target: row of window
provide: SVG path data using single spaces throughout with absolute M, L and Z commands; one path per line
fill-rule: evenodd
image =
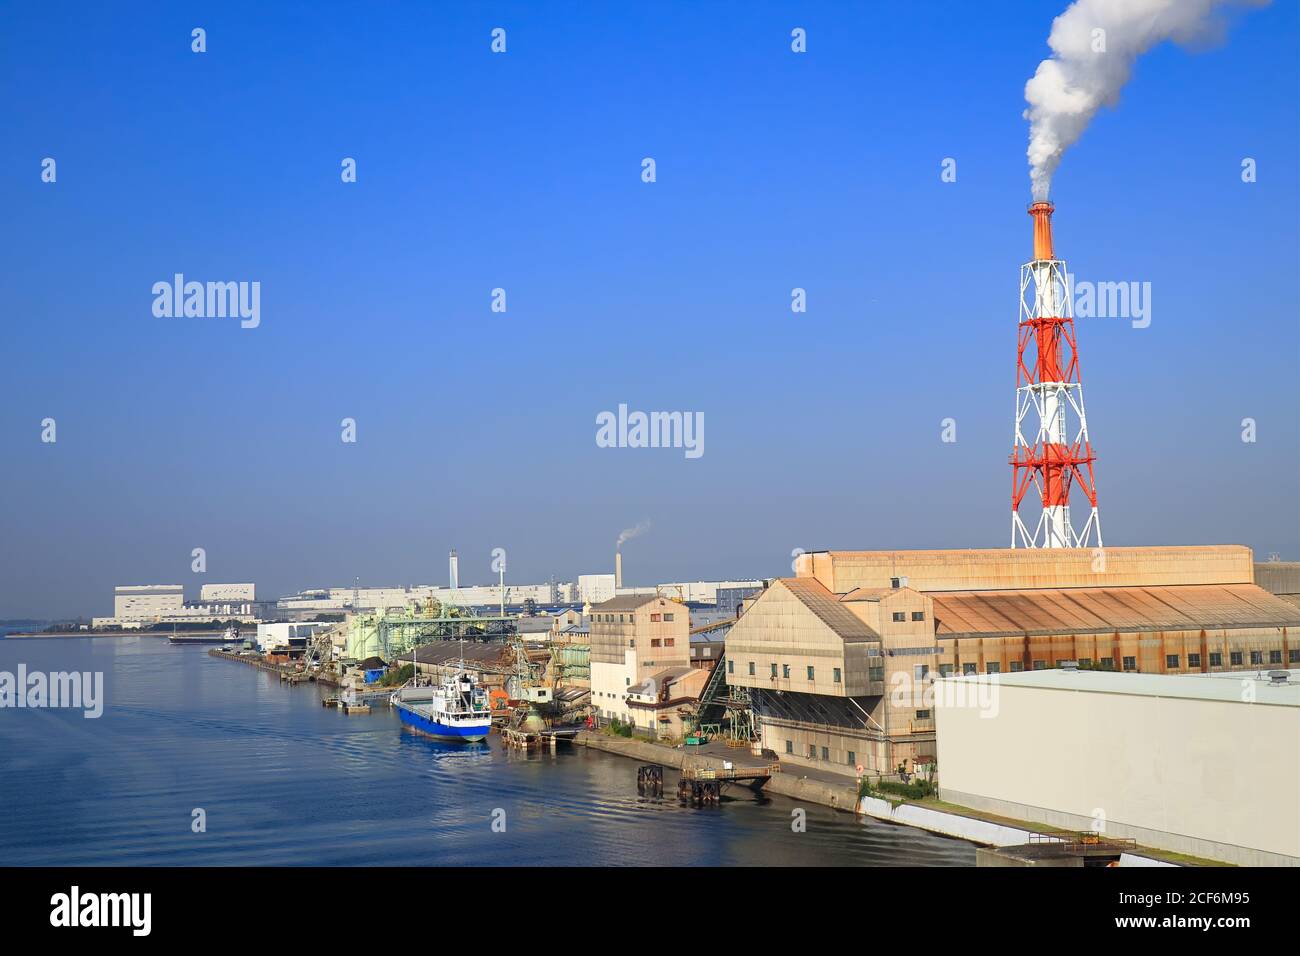
M 1253 666 L 1261 666 L 1266 663 L 1280 665 L 1283 661 L 1283 652 L 1279 650 L 1261 651 L 1253 650 L 1249 652 L 1249 663 Z M 1166 668 L 1174 670 L 1181 669 L 1181 655 L 1169 653 L 1166 657 Z M 1242 666 L 1245 662 L 1245 654 L 1241 651 L 1230 651 L 1229 656 L 1230 666 Z M 1210 668 L 1223 667 L 1223 653 L 1211 651 L 1208 656 Z M 1200 668 L 1202 664 L 1202 655 L 1198 653 L 1188 653 L 1187 658 L 1187 668 Z M 1121 661 L 1123 671 L 1136 671 L 1136 656 L 1122 656 Z M 1114 670 L 1114 657 L 1101 657 L 1097 663 L 1097 669 Z M 1300 649 L 1288 649 L 1287 659 L 1290 664 L 1300 664 Z M 962 675 L 973 675 L 977 673 L 977 664 L 968 662 L 962 664 Z M 1000 664 L 996 662 L 986 662 L 985 674 L 996 674 L 1000 672 Z M 919 665 L 913 669 L 916 679 L 922 679 L 928 672 L 927 665 Z M 1080 669 L 1093 669 L 1093 661 L 1089 658 L 1080 658 L 1077 662 Z M 1023 671 L 1023 661 L 1013 660 L 1008 663 L 1011 672 Z M 953 665 L 941 664 L 939 668 L 941 676 L 952 676 Z M 1034 660 L 1031 667 L 1035 670 L 1042 670 L 1048 667 L 1046 660 Z M 1058 658 L 1054 663 L 1059 669 L 1066 661 Z
M 781 677 L 785 679 L 791 679 L 791 667 L 787 664 L 781 664 Z M 837 667 L 833 669 L 833 683 L 842 683 L 842 670 Z M 809 664 L 806 668 L 807 681 L 815 681 L 815 667 Z M 770 676 L 774 679 L 778 677 L 778 663 L 770 663 Z M 748 661 L 748 676 L 756 676 L 756 666 L 754 661 Z M 734 674 L 734 660 L 727 661 L 729 674 Z M 880 679 L 883 679 L 883 668 L 882 675 Z
M 675 619 L 675 613 L 650 613 L 650 621 L 654 623 L 662 622 L 673 622 Z M 595 621 L 607 623 L 615 623 L 615 614 L 611 613 L 595 614 L 593 618 Z M 627 614 L 619 613 L 617 616 L 617 623 L 630 623 L 635 620 L 635 616 L 631 613 Z
M 903 622 L 907 620 L 907 612 L 898 611 L 892 613 L 892 620 L 895 622 Z M 911 611 L 911 621 L 925 621 L 925 615 L 923 611 Z

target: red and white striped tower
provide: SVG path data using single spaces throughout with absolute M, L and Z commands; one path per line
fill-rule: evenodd
M 1097 548 L 1102 546 L 1093 468 L 1094 456 L 1088 436 L 1066 264 L 1054 256 L 1051 229 L 1052 203 L 1040 201 L 1031 204 L 1028 211 L 1033 219 L 1033 259 L 1021 267 L 1014 446 L 1010 460 L 1013 470 L 1012 519 L 1012 547 Z M 1087 499 L 1088 517 L 1077 534 L 1071 521 L 1070 496 L 1076 486 L 1081 492 L 1075 500 Z M 1038 508 L 1021 509 L 1032 486 Z

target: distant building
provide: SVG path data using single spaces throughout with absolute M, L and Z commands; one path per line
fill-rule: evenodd
M 764 587 L 763 582 L 756 582 L 750 585 L 736 586 L 717 586 L 715 603 L 718 611 L 733 617 L 737 616 L 740 605 L 745 600 L 761 593 Z
M 630 708 L 628 702 L 629 689 L 654 677 L 660 687 L 674 678 L 664 673 L 674 668 L 689 668 L 689 615 L 683 606 L 664 597 L 652 595 L 635 595 L 613 598 L 592 607 L 590 616 L 591 676 L 592 704 L 603 722 L 617 719 L 625 723 L 634 723 L 643 730 L 657 734 L 657 715 L 642 708 Z
M 615 574 L 601 574 L 579 575 L 577 582 L 577 599 L 588 604 L 598 604 L 611 599 L 615 596 Z
M 334 625 L 326 624 L 281 622 L 279 623 L 261 623 L 257 625 L 257 634 L 256 638 L 258 649 L 265 653 L 288 648 L 296 642 L 300 642 L 328 629 Z
M 938 774 L 941 800 L 1015 819 L 1071 830 L 1102 831 L 1106 837 L 1131 838 L 1143 845 L 1241 865 L 1300 865 L 1300 670 L 1281 671 L 1277 681 L 1257 672 L 1169 676 L 1054 669 L 1045 671 L 983 675 L 939 681 L 935 692 L 938 732 Z
M 255 586 L 252 582 L 244 584 L 203 584 L 200 589 L 200 603 L 244 603 L 256 601 Z
M 184 605 L 184 585 L 167 585 L 119 586 L 114 589 L 114 618 L 121 620 L 148 621 L 159 619 L 169 613 L 181 613 Z

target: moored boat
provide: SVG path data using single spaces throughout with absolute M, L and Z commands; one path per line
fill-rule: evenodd
M 477 742 L 485 739 L 491 730 L 491 715 L 486 692 L 478 686 L 471 675 L 462 670 L 434 688 L 426 700 L 404 699 L 400 692 L 392 695 L 391 702 L 402 722 L 413 729 L 438 739 L 462 742 Z

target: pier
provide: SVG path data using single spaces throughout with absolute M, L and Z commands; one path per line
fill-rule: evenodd
M 780 771 L 779 765 L 769 765 L 764 767 L 750 768 L 724 767 L 720 769 L 710 767 L 682 768 L 678 789 L 678 797 L 681 802 L 700 806 L 720 804 L 723 789 L 733 783 L 742 783 L 757 791 L 763 788 L 775 773 Z
M 507 727 L 501 728 L 501 734 L 508 748 L 525 752 L 542 751 L 557 752 L 561 743 L 571 746 L 578 734 L 583 728 L 580 724 L 571 726 L 556 726 L 535 730 Z

